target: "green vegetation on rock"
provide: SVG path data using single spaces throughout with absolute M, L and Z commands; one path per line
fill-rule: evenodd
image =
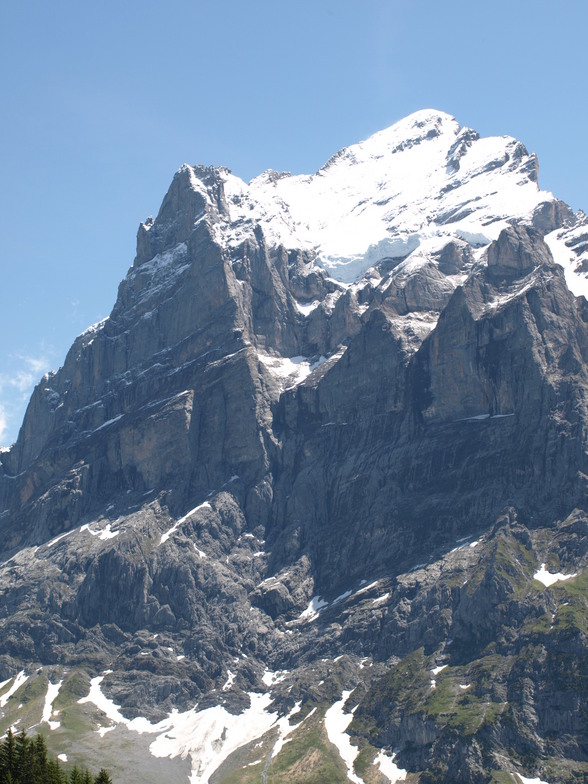
M 329 742 L 324 725 L 325 710 L 321 709 L 311 716 L 296 730 L 291 734 L 276 758 L 272 760 L 267 773 L 267 784 L 281 784 L 287 782 L 299 784 L 344 784 L 348 781 L 346 769 L 336 748 Z

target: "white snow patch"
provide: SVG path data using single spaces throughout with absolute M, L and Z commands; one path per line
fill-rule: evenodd
M 271 672 L 268 670 L 266 670 L 261 677 L 261 679 L 265 684 L 268 687 L 272 685 L 274 681 L 275 675 L 275 673 Z
M 187 520 L 196 512 L 201 509 L 206 508 L 212 509 L 210 503 L 206 501 L 200 504 L 196 507 L 191 510 L 185 515 L 178 520 L 176 522 L 166 533 L 162 534 L 160 541 L 160 545 L 166 542 L 175 531 Z
M 28 678 L 23 669 L 17 674 L 11 687 L 4 695 L 0 696 L 0 708 L 4 708 L 8 701 L 17 690 L 25 683 Z
M 335 280 L 346 284 L 350 284 L 360 279 L 367 270 L 385 259 L 394 258 L 404 258 L 418 248 L 421 242 L 418 234 L 385 237 L 376 243 L 368 245 L 364 252 L 356 254 L 334 255 L 326 254 L 320 255 L 317 259 L 318 265 L 327 271 L 330 276 Z
M 388 780 L 390 784 L 395 784 L 406 780 L 407 771 L 399 768 L 394 761 L 396 755 L 386 756 L 384 750 L 381 750 L 374 760 L 374 764 L 379 766 L 380 771 Z
M 354 593 L 356 596 L 366 592 L 370 590 L 376 586 L 380 581 L 381 580 L 377 580 L 369 584 L 365 585 L 364 585 Z
M 80 333 L 79 337 L 83 337 L 91 334 L 95 334 L 103 328 L 107 320 L 107 316 L 99 321 L 93 324 L 88 327 L 81 333 Z
M 346 763 L 348 779 L 356 784 L 364 784 L 363 780 L 354 773 L 353 764 L 359 752 L 358 748 L 352 745 L 349 735 L 345 732 L 353 717 L 353 713 L 344 713 L 343 707 L 352 690 L 342 692 L 342 699 L 334 703 L 327 711 L 325 715 L 325 727 L 330 742 L 336 746 L 342 759 Z
M 161 732 L 150 747 L 151 753 L 157 757 L 191 756 L 192 767 L 191 784 L 207 784 L 213 774 L 232 752 L 263 735 L 279 721 L 276 713 L 267 713 L 266 709 L 272 699 L 269 695 L 249 694 L 251 706 L 241 714 L 234 716 L 219 706 L 200 711 L 189 711 L 183 714 L 172 713 L 169 720 L 164 720 L 158 728 Z
M 208 557 L 206 553 L 196 546 L 196 544 L 194 544 L 194 547 L 198 555 L 202 558 L 206 558 Z
M 93 433 L 97 432 L 103 429 L 120 420 L 124 415 L 125 414 L 120 414 L 115 417 L 108 420 L 98 427 L 91 431 Z
M 372 602 L 373 605 L 384 602 L 385 601 L 389 598 L 390 594 L 391 593 L 387 592 L 379 597 L 375 598 Z
M 51 717 L 58 712 L 53 710 L 53 704 L 59 693 L 63 681 L 61 680 L 56 684 L 49 683 L 45 699 L 41 722 L 46 722 L 49 726 L 50 730 L 54 730 L 60 727 L 60 721 L 52 721 Z
M 309 603 L 306 609 L 300 615 L 297 620 L 312 621 L 317 618 L 321 609 L 328 605 L 328 602 L 319 596 L 314 596 Z
M 262 676 L 262 680 L 265 685 L 269 687 L 274 684 L 275 678 L 275 673 L 268 670 L 266 670 Z
M 114 538 L 121 532 L 119 531 L 111 531 L 111 524 L 109 523 L 100 533 L 100 540 L 106 540 Z
M 286 578 L 290 574 L 289 570 L 283 573 L 282 573 L 277 576 L 273 575 L 269 577 L 264 579 L 263 581 L 259 583 L 257 587 L 260 587 L 265 584 L 272 581 L 280 581 Z
M 580 261 L 573 250 L 567 246 L 562 236 L 564 232 L 560 230 L 556 230 L 544 237 L 545 241 L 549 248 L 556 263 L 563 267 L 566 283 L 570 291 L 576 296 L 583 296 L 588 299 L 588 279 L 576 266 Z
M 227 671 L 227 679 L 225 683 L 222 687 L 222 691 L 226 691 L 229 690 L 232 686 L 234 682 L 236 675 L 232 671 L 228 670 Z
M 283 681 L 289 673 L 289 670 L 272 671 L 266 670 L 263 675 L 262 678 L 263 683 L 269 688 L 276 683 L 279 683 Z
M 542 780 L 538 777 L 532 778 L 528 778 L 523 776 L 519 773 L 515 774 L 520 778 L 523 783 L 524 784 L 548 784 L 548 782 Z
M 114 538 L 121 532 L 119 531 L 111 531 L 111 523 L 108 523 L 105 528 L 99 531 L 95 531 L 91 529 L 89 524 L 85 524 L 80 527 L 80 532 L 86 531 L 93 536 L 98 536 L 102 541 Z
M 291 740 L 288 736 L 313 714 L 316 708 L 311 711 L 302 721 L 297 724 L 293 725 L 290 724 L 291 717 L 300 712 L 301 702 L 296 702 L 294 706 L 289 714 L 277 720 L 276 725 L 278 727 L 279 735 L 278 739 L 275 743 L 271 753 L 271 759 L 275 758 L 279 753 L 284 745 Z
M 456 233 L 458 237 L 464 240 L 475 247 L 485 246 L 491 243 L 492 238 L 482 231 L 470 231 L 463 229 L 457 229 Z
M 564 581 L 576 577 L 577 573 L 565 575 L 561 573 L 551 573 L 546 570 L 544 562 L 538 571 L 533 575 L 535 579 L 541 582 L 544 586 L 548 587 L 559 581 Z
M 63 753 L 61 753 L 57 755 L 57 759 L 58 759 L 63 762 L 67 762 L 68 760 L 67 754 Z
M 320 300 L 315 300 L 309 303 L 305 303 L 295 302 L 296 309 L 301 313 L 306 316 L 307 316 L 320 305 Z
M 97 731 L 97 733 L 101 736 L 99 737 L 104 737 L 107 733 L 112 731 L 115 729 L 115 725 L 111 725 L 113 726 L 99 727 Z
M 471 687 L 471 684 L 459 684 L 459 688 L 463 690 L 465 690 Z
M 64 538 L 72 534 L 76 529 L 73 529 L 69 531 L 59 535 L 45 545 L 46 547 L 50 547 L 52 546 Z
M 261 363 L 266 367 L 285 384 L 290 388 L 298 385 L 303 382 L 314 369 L 325 362 L 326 358 L 322 355 L 316 360 L 312 361 L 308 358 L 303 356 L 288 357 L 272 356 L 258 352 L 258 357 Z
M 423 568 L 427 566 L 427 563 L 421 563 L 412 567 L 409 571 L 409 572 L 413 572 Z
M 90 681 L 90 691 L 87 696 L 78 700 L 78 704 L 92 703 L 107 716 L 110 721 L 124 724 L 128 726 L 129 722 L 120 712 L 120 707 L 102 693 L 100 685 L 104 679 L 104 676 L 97 676 Z M 136 728 L 136 731 L 140 732 L 147 731 L 144 729 L 140 730 Z M 147 722 L 146 718 L 141 720 Z
M 449 665 L 442 665 L 434 668 L 431 671 L 434 676 L 436 676 Z M 430 687 L 433 689 L 437 688 L 436 687 L 436 681 L 435 677 L 430 681 Z

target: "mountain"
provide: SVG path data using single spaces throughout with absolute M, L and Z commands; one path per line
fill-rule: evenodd
M 313 176 L 266 172 L 247 185 L 226 169 L 184 165 L 176 174 L 157 217 L 139 226 L 136 259 L 121 284 L 111 316 L 78 336 L 59 371 L 44 376 L 32 395 L 17 442 L 0 456 L 0 728 L 39 726 L 49 732 L 49 747 L 92 767 L 107 765 L 116 781 L 206 784 L 302 782 L 430 783 L 583 782 L 588 776 L 588 507 L 588 219 L 538 187 L 538 160 L 512 137 L 483 138 L 442 112 L 422 111 L 337 154 Z

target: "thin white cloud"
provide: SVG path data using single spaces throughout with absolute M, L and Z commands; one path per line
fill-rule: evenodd
M 30 370 L 30 372 L 37 376 L 42 376 L 47 370 L 50 365 L 50 358 L 46 354 L 41 356 L 18 356 Z
M 34 386 L 51 367 L 51 360 L 49 356 L 36 356 L 12 355 L 11 369 L 0 374 L 0 393 L 4 392 L 11 389 L 30 395 Z
M 38 379 L 37 375 L 29 371 L 20 370 L 8 377 L 8 378 L 5 382 L 6 386 L 12 387 L 22 393 L 26 393 L 31 391 L 34 384 Z
M 0 444 L 4 443 L 5 436 L 7 433 L 8 427 L 8 423 L 6 413 L 4 408 L 0 403 Z

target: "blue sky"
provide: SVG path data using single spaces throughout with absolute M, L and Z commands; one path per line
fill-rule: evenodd
M 495 0 L 491 3 L 456 0 L 302 0 L 289 4 L 266 0 L 237 0 L 81 3 L 77 0 L 3 2 L 0 12 L 0 80 L 2 112 L 0 162 L 0 444 L 15 440 L 32 387 L 45 370 L 59 367 L 76 334 L 110 313 L 118 285 L 133 260 L 138 223 L 157 211 L 175 170 L 184 162 L 225 165 L 247 181 L 268 167 L 299 173 L 317 170 L 336 150 L 372 134 L 419 108 L 441 108 L 484 135 L 513 134 L 539 155 L 541 185 L 577 208 L 588 210 L 587 69 L 585 50 L 588 10 L 587 0 Z

